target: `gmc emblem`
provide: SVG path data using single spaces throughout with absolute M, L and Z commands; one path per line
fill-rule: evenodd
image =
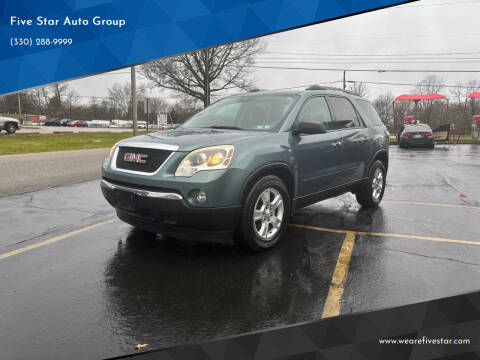
M 123 159 L 126 162 L 131 162 L 145 164 L 147 161 L 148 155 L 146 154 L 127 153 L 126 153 L 125 152 Z

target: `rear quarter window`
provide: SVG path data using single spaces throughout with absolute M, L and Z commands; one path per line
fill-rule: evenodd
M 357 99 L 356 98 L 355 103 L 357 106 L 357 110 L 358 110 L 362 118 L 367 124 L 375 126 L 379 126 L 383 125 L 382 121 L 380 117 L 371 103 L 365 100 Z

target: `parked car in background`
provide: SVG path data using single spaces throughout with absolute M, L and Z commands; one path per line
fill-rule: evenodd
M 21 126 L 19 120 L 15 118 L 8 117 L 4 117 L 0 116 L 0 133 L 3 129 L 4 130 L 9 134 L 14 134 L 16 131 L 21 129 Z
M 127 120 L 123 120 L 113 119 L 111 122 L 111 126 L 109 127 L 120 128 L 132 128 L 133 126 L 133 121 Z
M 73 120 L 67 123 L 68 128 L 69 127 L 88 127 L 88 125 L 87 121 L 79 120 Z
M 88 127 L 88 123 L 87 121 L 79 120 L 78 121 L 77 120 L 73 126 L 78 127 Z
M 110 126 L 111 122 L 108 120 L 103 120 L 96 119 L 89 121 L 89 127 L 90 125 L 91 124 L 96 124 L 100 125 L 100 127 L 108 128 Z
M 304 90 L 288 91 L 263 91 L 227 97 L 209 106 L 175 129 L 156 132 L 123 140 L 112 147 L 109 158 L 103 162 L 101 187 L 104 196 L 115 209 L 120 219 L 144 231 L 164 234 L 176 237 L 216 239 L 234 239 L 239 246 L 250 251 L 261 251 L 275 246 L 287 229 L 290 216 L 295 210 L 347 192 L 354 193 L 359 204 L 366 207 L 377 207 L 384 195 L 389 159 L 389 134 L 371 103 L 357 95 L 337 89 L 314 86 Z
M 59 118 L 51 118 L 51 119 L 46 121 L 44 124 L 46 126 L 59 126 L 60 120 Z
M 399 135 L 398 142 L 400 148 L 412 147 L 416 146 L 419 147 L 423 147 L 434 148 L 435 144 L 434 134 L 430 126 L 427 124 L 417 123 L 419 124 L 406 124 L 403 129 Z
M 61 119 L 59 122 L 59 126 L 63 126 L 66 127 L 68 123 L 69 122 L 72 120 L 65 118 Z

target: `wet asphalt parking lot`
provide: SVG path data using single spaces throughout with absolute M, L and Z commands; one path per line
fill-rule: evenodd
M 265 253 L 250 255 L 241 253 L 229 244 L 224 245 L 150 237 L 115 219 L 114 212 L 102 197 L 98 180 L 0 198 L 0 354 L 1 359 L 52 358 L 95 359 L 134 353 L 134 345 L 146 343 L 148 349 L 195 342 L 343 314 L 412 303 L 480 289 L 480 146 L 438 146 L 433 150 L 391 148 L 389 173 L 384 201 L 378 209 L 361 209 L 351 194 L 328 200 L 298 211 L 293 217 L 286 237 L 278 247 Z

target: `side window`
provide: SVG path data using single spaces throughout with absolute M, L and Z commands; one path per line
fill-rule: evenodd
M 305 105 L 304 105 L 298 118 L 298 122 L 322 123 L 328 131 L 333 129 L 333 124 L 329 108 L 326 99 L 323 97 L 314 97 L 309 99 Z
M 329 99 L 335 119 L 334 123 L 336 129 L 360 127 L 362 126 L 353 106 L 350 101 L 345 98 L 341 97 L 330 97 Z
M 356 100 L 357 108 L 362 116 L 363 119 L 369 123 L 370 123 L 375 126 L 379 126 L 383 125 L 382 121 L 380 117 L 375 109 L 371 103 L 365 100 Z

